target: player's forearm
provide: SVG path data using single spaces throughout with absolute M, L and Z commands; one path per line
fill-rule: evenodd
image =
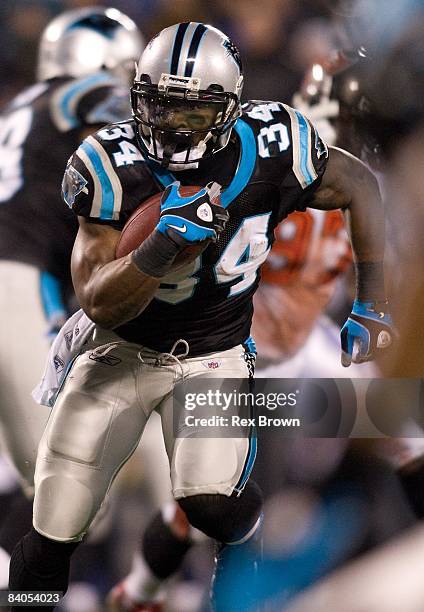
M 383 264 L 385 232 L 384 212 L 378 185 L 376 178 L 366 165 L 356 158 L 345 151 L 332 147 L 330 153 L 328 164 L 319 190 L 316 192 L 312 206 L 324 210 L 339 208 L 344 210 L 351 241 L 357 276 L 357 298 L 363 301 L 384 301 L 385 297 L 383 273 Z
M 385 228 L 385 217 L 379 189 L 377 181 L 371 172 L 367 171 L 362 177 L 361 181 L 356 184 L 352 185 L 351 196 L 351 200 L 345 211 L 346 218 L 354 251 L 354 256 L 356 261 L 382 261 L 384 254 Z
M 386 297 L 384 285 L 384 274 L 383 267 L 385 232 L 385 217 L 377 181 L 371 171 L 361 173 L 361 178 L 352 187 L 352 199 L 345 211 L 346 219 L 350 234 L 356 273 L 356 296 L 362 301 L 384 301 Z
M 92 275 L 88 282 L 80 290 L 76 287 L 82 308 L 95 323 L 107 329 L 112 329 L 121 325 L 136 317 L 147 307 L 154 295 L 160 283 L 160 279 L 150 277 L 139 270 L 131 260 L 131 255 L 100 266 Z

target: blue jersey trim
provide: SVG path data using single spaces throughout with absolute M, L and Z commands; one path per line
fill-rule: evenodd
M 241 146 L 241 153 L 238 167 L 234 176 L 229 186 L 221 193 L 221 202 L 224 208 L 227 208 L 232 201 L 242 192 L 247 185 L 252 175 L 255 168 L 257 155 L 256 139 L 250 126 L 240 118 L 235 123 L 234 128 L 239 137 Z
M 115 198 L 111 182 L 101 160 L 100 156 L 94 148 L 94 147 L 85 141 L 80 146 L 88 157 L 93 166 L 95 172 L 100 183 L 101 189 L 101 196 L 102 200 L 99 218 L 101 219 L 108 220 L 113 220 L 114 204 Z
M 66 315 L 66 309 L 62 297 L 61 285 L 59 279 L 48 272 L 45 271 L 40 273 L 40 291 L 42 304 L 46 318 L 49 320 L 56 316 Z
M 305 179 L 307 185 L 311 184 L 315 179 L 311 174 L 308 168 L 308 156 L 310 147 L 309 136 L 309 131 L 307 123 L 303 115 L 295 110 L 295 113 L 298 121 L 300 138 L 300 168 L 303 175 Z
M 169 171 L 162 167 L 158 164 L 149 158 L 145 157 L 146 162 L 154 175 L 157 181 L 165 188 L 177 181 L 176 177 Z
M 59 103 L 61 112 L 71 127 L 77 127 L 80 125 L 80 121 L 71 109 L 71 104 L 75 98 L 80 98 L 84 90 L 89 90 L 95 85 L 102 83 L 111 83 L 112 81 L 110 76 L 104 73 L 98 73 L 85 79 L 77 81 L 68 87 Z

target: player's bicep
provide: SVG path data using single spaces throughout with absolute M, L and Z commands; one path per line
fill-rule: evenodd
M 329 157 L 326 169 L 319 189 L 315 192 L 314 197 L 310 205 L 313 208 L 324 210 L 342 209 L 347 208 L 352 200 L 353 195 L 358 183 L 364 181 L 365 176 L 371 174 L 365 165 L 352 155 L 341 149 L 334 147 L 329 147 Z
M 83 217 L 79 217 L 79 228 L 72 254 L 71 265 L 72 277 L 77 296 L 80 300 L 84 293 L 92 278 L 98 271 L 102 267 L 115 259 L 115 254 L 116 248 L 121 232 L 109 226 L 92 223 Z

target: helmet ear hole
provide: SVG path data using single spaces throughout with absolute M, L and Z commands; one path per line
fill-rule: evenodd
M 218 92 L 224 92 L 224 89 L 222 85 L 214 83 L 208 86 L 207 90 Z

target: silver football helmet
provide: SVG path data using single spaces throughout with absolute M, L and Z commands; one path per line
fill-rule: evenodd
M 174 170 L 197 167 L 200 160 L 217 152 L 227 145 L 233 125 L 241 113 L 240 97 L 243 85 L 242 66 L 238 50 L 228 37 L 214 27 L 194 22 L 185 22 L 164 29 L 150 41 L 143 53 L 138 64 L 136 77 L 131 92 L 133 115 L 138 127 L 138 136 L 149 157 Z
M 65 12 L 54 19 L 48 24 L 41 37 L 39 47 L 37 77 L 40 81 L 61 76 L 83 77 L 101 69 L 110 70 L 127 79 L 134 74 L 134 64 L 138 59 L 144 48 L 144 40 L 135 23 L 128 17 L 114 8 L 106 8 L 94 6 Z

